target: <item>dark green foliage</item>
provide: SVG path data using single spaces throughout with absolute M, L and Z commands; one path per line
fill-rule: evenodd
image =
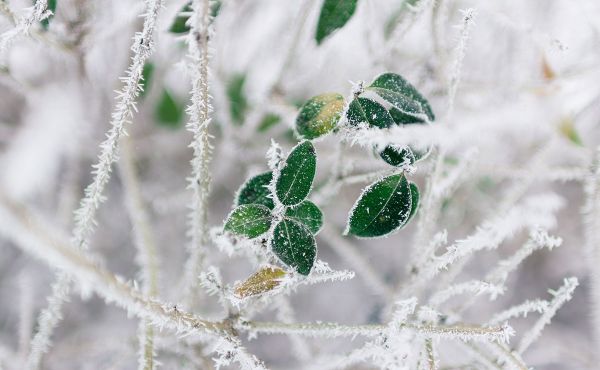
M 186 24 L 190 16 L 186 13 L 192 12 L 191 1 L 185 5 L 178 13 L 174 21 L 169 30 L 171 33 L 180 34 L 189 32 L 190 27 Z
M 308 275 L 314 263 L 316 256 L 316 243 L 313 235 L 307 227 L 296 221 L 289 219 L 284 219 L 275 226 L 271 243 L 272 250 L 278 257 L 285 264 L 296 269 L 301 275 Z
M 323 215 L 320 209 L 311 201 L 306 200 L 296 206 L 287 208 L 285 213 L 285 217 L 299 222 L 305 225 L 313 234 L 317 234 L 322 227 L 323 219 Z
M 403 147 L 399 148 L 392 145 L 387 145 L 384 150 L 380 152 L 380 157 L 387 163 L 391 165 L 399 167 L 407 164 L 412 165 L 415 161 L 415 157 L 412 150 L 408 147 Z
M 296 129 L 299 135 L 307 139 L 313 139 L 323 135 L 329 132 L 335 128 L 343 111 L 345 102 L 342 95 L 335 93 L 326 93 L 314 97 L 308 100 L 301 108 L 296 120 Z
M 44 19 L 40 22 L 43 28 L 46 30 L 49 28 L 49 24 L 56 12 L 57 4 L 57 0 L 48 0 L 47 3 L 47 10 L 51 11 L 52 13 L 50 16 Z
M 272 113 L 268 113 L 263 116 L 263 117 L 258 126 L 257 131 L 262 133 L 267 131 L 272 127 L 276 125 L 281 122 L 281 118 L 279 115 Z
M 234 76 L 229 81 L 227 85 L 227 94 L 229 101 L 230 113 L 233 123 L 239 125 L 243 124 L 245 117 L 246 112 L 248 108 L 248 103 L 244 92 L 244 88 L 246 76 L 243 74 L 239 74 Z
M 265 206 L 257 204 L 246 204 L 237 207 L 228 217 L 224 226 L 224 230 L 243 236 L 250 238 L 258 237 L 268 231 L 271 225 L 272 221 L 271 211 Z
M 143 67 L 142 74 L 142 78 L 140 81 L 140 85 L 142 88 L 140 95 L 141 98 L 145 97 L 150 89 L 152 82 L 152 78 L 154 73 L 155 67 L 153 63 L 151 62 L 146 62 Z
M 336 30 L 343 27 L 350 19 L 355 12 L 358 0 L 324 0 L 319 16 L 315 38 L 317 44 L 321 44 L 323 40 Z
M 171 95 L 167 89 L 164 89 L 161 97 L 156 107 L 155 113 L 157 121 L 160 125 L 172 128 L 176 128 L 180 126 L 184 110 Z
M 411 194 L 411 209 L 410 214 L 407 221 L 405 222 L 407 223 L 411 220 L 418 210 L 418 209 L 420 205 L 420 194 L 417 185 L 411 182 L 409 183 Z
M 394 119 L 398 124 L 402 124 L 415 122 L 415 117 L 419 123 L 422 119 L 418 116 L 425 114 L 431 122 L 435 119 L 433 112 L 427 100 L 408 82 L 404 78 L 397 74 L 391 73 L 385 73 L 378 76 L 367 89 L 375 92 L 394 107 L 397 111 L 392 110 L 390 113 Z
M 349 217 L 348 232 L 359 237 L 376 237 L 388 234 L 402 227 L 408 220 L 410 216 L 412 200 L 410 187 L 408 182 L 403 174 L 395 174 L 387 177 L 367 187 L 355 204 Z
M 307 196 L 310 191 L 316 170 L 316 155 L 314 147 L 310 141 L 303 141 L 294 148 L 288 156 L 277 180 L 276 185 L 276 194 L 280 202 L 286 206 L 293 206 L 303 201 Z
M 346 117 L 351 125 L 357 125 L 364 122 L 368 123 L 371 127 L 386 128 L 391 126 L 395 123 L 387 109 L 377 102 L 371 99 L 361 97 L 357 97 L 351 102 L 348 109 Z
M 270 209 L 274 209 L 274 204 L 273 200 L 270 196 L 270 192 L 267 187 L 272 180 L 272 172 L 267 172 L 255 176 L 246 181 L 242 186 L 238 192 L 237 201 L 237 205 L 250 204 L 260 204 L 265 206 Z

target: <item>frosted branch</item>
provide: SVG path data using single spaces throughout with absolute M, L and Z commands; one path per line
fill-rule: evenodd
M 211 98 L 209 91 L 209 69 L 210 49 L 209 41 L 212 36 L 211 20 L 209 4 L 209 0 L 194 0 L 191 5 L 192 13 L 189 19 L 190 30 L 187 38 L 189 63 L 188 68 L 191 75 L 192 86 L 191 91 L 191 102 L 187 109 L 190 119 L 186 127 L 194 135 L 190 146 L 193 150 L 192 169 L 188 187 L 193 191 L 192 201 L 190 209 L 190 225 L 189 232 L 191 240 L 188 246 L 190 257 L 186 266 L 184 291 L 191 302 L 195 294 L 195 289 L 204 258 L 204 251 L 210 238 L 207 222 L 208 206 L 208 199 L 211 181 L 210 164 L 213 149 L 208 130 L 211 119 L 210 115 L 212 111 Z
M 560 307 L 566 302 L 570 300 L 575 289 L 579 285 L 577 278 L 573 277 L 564 280 L 563 286 L 556 291 L 549 291 L 554 298 L 550 302 L 546 310 L 529 331 L 525 333 L 518 347 L 518 353 L 523 354 L 528 348 L 540 335 L 545 326 L 548 325 Z

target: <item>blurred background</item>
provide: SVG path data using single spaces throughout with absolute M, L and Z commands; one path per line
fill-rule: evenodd
M 449 241 L 465 238 L 492 215 L 511 185 L 525 183 L 522 197 L 552 191 L 565 200 L 551 233 L 565 240 L 560 248 L 533 253 L 508 280 L 508 291 L 494 302 L 482 297 L 465 315 L 471 323 L 483 322 L 494 313 L 526 299 L 548 298 L 547 289 L 559 287 L 564 277 L 578 276 L 580 283 L 571 302 L 566 303 L 525 357 L 528 365 L 537 369 L 595 369 L 598 363 L 593 324 L 599 313 L 590 296 L 590 269 L 598 266 L 586 245 L 582 212 L 585 201 L 584 187 L 600 137 L 600 2 L 592 0 L 465 1 L 457 0 L 361 0 L 349 23 L 317 46 L 314 36 L 321 0 L 223 0 L 214 4 L 214 36 L 211 40 L 210 86 L 214 109 L 210 128 L 214 145 L 209 224 L 219 228 L 232 207 L 235 193 L 247 177 L 267 170 L 265 155 L 272 138 L 288 150 L 298 142 L 293 130 L 298 107 L 315 94 L 334 91 L 351 97 L 352 82 L 369 81 L 382 72 L 399 73 L 416 86 L 429 100 L 440 123 L 463 134 L 446 147 L 444 174 L 453 172 L 469 155 L 470 170 L 443 203 L 435 232 L 447 229 Z M 0 188 L 3 193 L 38 210 L 53 224 L 69 233 L 83 188 L 91 182 L 90 170 L 97 157 L 123 75 L 130 61 L 132 36 L 142 27 L 143 0 L 60 0 L 48 29 L 36 28 L 43 37 L 19 37 L 0 58 Z M 190 77 L 183 62 L 188 51 L 182 36 L 169 30 L 186 1 L 169 0 L 160 14 L 154 53 L 145 67 L 145 89 L 129 129 L 133 157 L 159 251 L 161 299 L 174 302 L 180 298 L 177 284 L 187 257 L 187 216 L 191 195 L 186 189 L 192 155 L 185 108 L 189 103 Z M 65 318 L 54 335 L 55 343 L 43 361 L 45 369 L 130 369 L 136 366 L 137 320 L 95 296 L 83 298 L 77 294 L 65 306 Z M 35 331 L 35 319 L 45 304 L 55 272 L 5 241 L 0 241 L 0 365 L 4 356 L 26 356 L 27 341 Z M 386 299 L 369 288 L 359 276 L 349 281 L 301 287 L 291 298 L 297 321 L 378 322 Z M 122 177 L 116 169 L 107 189 L 107 200 L 101 207 L 91 249 L 112 271 L 130 280 L 138 277 L 131 223 L 125 210 Z M 390 238 L 370 240 L 346 238 L 387 282 L 397 283 L 406 275 L 415 222 Z M 316 192 L 337 165 L 347 174 L 360 174 L 387 168 L 370 150 L 345 143 L 342 162 L 335 160 L 340 138 L 332 135 L 316 143 L 318 158 Z M 294 368 L 297 358 L 286 337 L 261 336 L 247 346 L 272 368 Z M 459 282 L 481 277 L 501 258 L 512 254 L 527 240 L 527 233 L 515 235 L 496 250 L 478 253 L 460 274 Z M 348 213 L 365 183 L 344 187 L 324 203 L 325 224 L 341 235 Z M 208 260 L 220 268 L 226 282 L 244 279 L 255 270 L 244 257 L 231 258 L 213 247 Z M 311 353 L 342 353 L 361 343 L 357 340 L 310 339 Z M 317 236 L 319 258 L 337 269 L 353 269 L 331 246 L 331 239 Z M 166 341 L 157 352 L 165 369 L 185 368 L 185 364 Z M 414 179 L 423 190 L 432 161 L 419 161 Z M 468 38 L 461 40 L 464 12 L 468 7 L 475 10 Z M 28 0 L 1 1 L 19 14 L 32 4 Z M 531 326 L 533 317 L 511 321 L 518 335 Z M 449 112 L 448 88 L 457 77 L 459 82 L 453 107 Z M 204 305 L 202 314 L 219 317 L 217 302 Z M 30 333 L 18 333 L 22 316 L 30 317 Z M 0 15 L 1 33 L 13 26 Z M 261 317 L 273 319 L 277 315 L 267 310 Z

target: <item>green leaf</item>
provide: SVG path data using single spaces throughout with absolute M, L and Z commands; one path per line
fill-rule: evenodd
M 296 269 L 301 275 L 308 275 L 314 263 L 316 256 L 316 243 L 314 237 L 308 228 L 300 223 L 289 219 L 284 219 L 275 226 L 271 243 L 271 247 L 273 251 L 283 263 Z
M 174 21 L 169 30 L 172 33 L 180 34 L 189 32 L 190 27 L 186 25 L 187 21 L 190 17 L 189 13 L 192 12 L 192 2 L 190 1 L 179 11 Z
M 308 100 L 301 108 L 296 120 L 296 129 L 299 135 L 308 139 L 313 139 L 323 135 L 329 132 L 335 128 L 343 111 L 345 102 L 342 95 L 335 93 L 326 93 L 314 97 Z
M 423 122 L 422 116 L 424 113 L 431 122 L 435 119 L 433 112 L 427 100 L 408 82 L 398 74 L 390 73 L 385 73 L 378 76 L 367 89 L 376 93 L 382 98 L 391 104 L 396 109 L 391 109 L 390 112 L 396 123 L 401 124 Z
M 230 213 L 224 226 L 224 230 L 231 232 L 235 234 L 245 236 L 249 238 L 254 238 L 259 236 L 268 231 L 271 225 L 272 221 L 271 211 L 265 206 L 257 204 L 245 204 L 236 208 Z
M 47 3 L 47 8 L 45 8 L 53 13 L 48 17 L 44 19 L 40 22 L 43 28 L 46 30 L 49 28 L 49 24 L 51 20 L 54 16 L 56 12 L 57 2 L 57 0 L 48 0 Z M 34 4 L 35 4 L 35 0 L 34 0 Z
M 248 108 L 248 103 L 244 92 L 244 88 L 246 76 L 242 74 L 235 75 L 228 83 L 226 91 L 229 100 L 230 114 L 232 119 L 234 123 L 238 125 L 242 125 L 244 121 L 246 112 Z
M 153 63 L 151 62 L 146 62 L 143 67 L 142 74 L 142 78 L 140 81 L 140 85 L 142 88 L 140 95 L 141 98 L 145 97 L 150 89 L 151 85 L 152 77 L 154 73 L 155 67 Z
M 267 131 L 272 127 L 276 125 L 281 121 L 281 117 L 279 115 L 272 113 L 268 113 L 263 116 L 263 117 L 261 121 L 258 126 L 257 131 L 262 133 Z
M 412 200 L 410 187 L 408 182 L 403 174 L 395 174 L 387 177 L 371 185 L 365 189 L 355 204 L 351 212 L 347 229 L 348 233 L 361 237 L 376 237 L 385 235 L 395 231 L 404 226 L 410 217 Z
M 314 147 L 310 141 L 303 141 L 296 146 L 289 154 L 277 180 L 276 185 L 276 193 L 277 197 L 281 203 L 287 206 L 292 206 L 301 202 L 306 198 L 310 191 L 316 170 L 316 155 Z
M 318 21 L 316 33 L 315 37 L 317 44 L 321 44 L 323 40 L 336 30 L 344 26 L 354 14 L 358 0 L 325 0 L 323 3 Z
M 270 192 L 267 186 L 272 182 L 272 172 L 267 172 L 255 176 L 246 181 L 242 186 L 238 192 L 236 204 L 238 205 L 249 204 L 259 204 L 265 206 L 270 209 L 274 209 L 274 204 L 273 200 L 270 196 Z
M 183 113 L 183 108 L 176 102 L 167 89 L 164 89 L 155 111 L 157 121 L 162 125 L 168 127 L 172 128 L 176 128 L 180 126 L 181 121 Z
M 420 194 L 417 185 L 411 182 L 409 183 L 411 195 L 411 208 L 409 216 L 406 222 L 406 224 L 411 220 L 418 210 L 418 209 L 420 205 Z
M 407 164 L 412 165 L 415 161 L 415 157 L 412 150 L 406 146 L 401 147 L 397 147 L 393 145 L 387 145 L 384 150 L 380 152 L 380 157 L 387 163 L 393 166 L 400 167 Z
M 368 98 L 358 97 L 353 100 L 350 104 L 346 116 L 349 123 L 356 126 L 357 125 L 364 122 L 374 127 L 385 128 L 392 126 L 395 122 L 387 109 L 377 102 Z
M 320 209 L 311 201 L 305 200 L 296 206 L 292 207 L 286 209 L 285 214 L 285 218 L 292 219 L 305 225 L 313 234 L 317 234 L 322 226 L 323 220 L 323 215 Z

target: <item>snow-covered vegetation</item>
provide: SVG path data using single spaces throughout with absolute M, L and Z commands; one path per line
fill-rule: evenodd
M 600 88 L 600 3 L 593 0 L 470 1 L 455 0 L 0 0 L 0 369 L 226 369 L 595 369 L 600 361 Z

